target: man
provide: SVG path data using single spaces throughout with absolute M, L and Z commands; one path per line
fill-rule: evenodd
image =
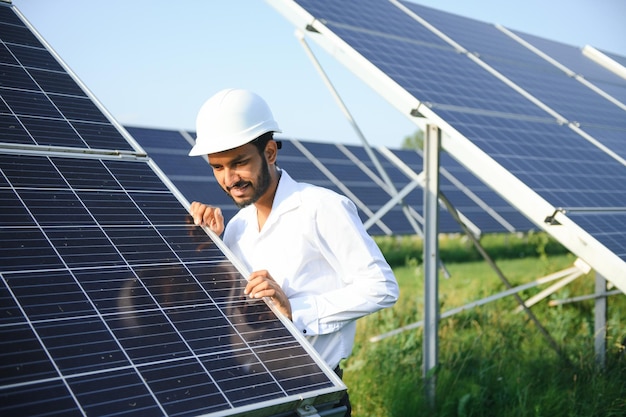
M 356 328 L 356 319 L 394 304 L 398 297 L 398 286 L 392 271 L 375 243 L 367 233 L 352 202 L 347 198 L 327 189 L 295 181 L 277 165 L 278 144 L 273 138 L 273 132 L 281 132 L 269 108 L 263 99 L 250 91 L 228 88 L 217 93 L 202 106 L 197 117 L 197 140 L 189 156 L 207 155 L 217 182 L 241 209 L 225 227 L 221 209 L 197 202 L 191 203 L 191 214 L 196 225 L 206 225 L 218 235 L 224 234 L 223 241 L 251 272 L 244 293 L 253 298 L 269 297 L 280 312 L 289 318 L 331 368 L 341 376 L 339 362 L 351 354 Z

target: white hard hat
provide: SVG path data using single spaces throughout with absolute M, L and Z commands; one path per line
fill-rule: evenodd
M 188 156 L 199 156 L 229 150 L 243 145 L 250 142 L 265 133 L 270 132 L 281 132 L 267 104 L 261 97 L 254 93 L 243 89 L 225 89 L 215 94 L 204 103 L 198 113 L 196 121 L 196 142 Z

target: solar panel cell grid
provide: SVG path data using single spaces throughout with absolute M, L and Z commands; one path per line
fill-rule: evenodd
M 37 396 L 46 411 L 62 412 L 71 401 L 99 416 L 117 407 L 123 415 L 141 409 L 147 413 L 176 415 L 232 409 L 257 402 L 287 398 L 298 393 L 334 387 L 332 382 L 263 302 L 242 297 L 244 279 L 206 235 L 190 223 L 187 213 L 164 188 L 145 162 L 32 156 L 3 155 L 0 159 L 2 202 L 0 237 L 3 247 L 0 263 L 2 311 L 14 313 L 13 319 L 0 321 L 2 340 L 17 340 L 31 349 L 16 349 L 16 344 L 1 343 L 1 363 L 23 363 L 19 368 L 5 367 L 0 393 L 3 412 L 23 410 L 23 395 Z M 53 401 L 41 393 L 40 387 L 56 385 L 67 401 Z M 120 220 L 117 224 L 109 209 L 112 195 L 116 204 L 123 200 Z M 119 383 L 136 388 L 138 394 L 118 399 Z M 45 410 L 36 406 L 28 412 L 35 416 Z M 4 216 L 18 207 L 23 214 Z M 98 172 L 101 177 L 82 174 Z
M 614 73 L 585 56 L 580 48 L 532 35 L 516 31 L 512 31 L 517 35 L 575 73 L 583 76 L 586 80 L 591 82 L 621 101 L 622 103 L 626 104 L 626 81 Z M 621 58 L 626 61 L 626 58 L 622 57 Z
M 0 49 L 0 98 L 0 132 L 5 132 L 0 141 L 11 143 L 125 150 L 133 151 L 132 147 L 119 132 L 112 128 L 108 119 L 41 43 L 9 7 L 1 6 L 0 11 L 0 34 L 2 43 Z M 24 118 L 23 123 L 16 122 L 15 116 Z
M 475 53 L 485 62 L 569 121 L 575 123 L 601 143 L 606 145 L 622 157 L 626 157 L 626 147 L 623 138 L 626 133 L 626 120 L 624 110 L 564 71 L 498 29 L 493 25 L 450 14 L 409 2 L 404 4 L 468 50 Z M 569 69 L 576 72 L 617 98 L 626 98 L 626 85 L 623 80 L 583 56 L 580 49 L 526 34 L 515 33 L 519 36 Z M 481 93 L 477 91 L 476 98 L 493 93 L 487 90 Z M 569 145 L 563 142 L 564 148 Z

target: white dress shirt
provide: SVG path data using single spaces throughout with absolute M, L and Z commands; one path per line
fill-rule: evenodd
M 351 353 L 356 329 L 356 319 L 394 304 L 398 297 L 398 285 L 391 269 L 376 244 L 367 233 L 357 213 L 355 205 L 347 198 L 327 189 L 295 181 L 283 170 L 269 216 L 261 231 L 258 227 L 256 207 L 252 205 L 240 210 L 226 226 L 224 242 L 251 272 L 265 269 L 279 283 L 291 303 L 293 323 L 306 337 L 332 370 Z

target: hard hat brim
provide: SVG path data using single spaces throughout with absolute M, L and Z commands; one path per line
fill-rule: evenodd
M 281 129 L 267 129 L 264 125 L 262 127 L 237 138 L 229 137 L 231 138 L 213 138 L 209 141 L 199 141 L 196 137 L 196 143 L 192 148 L 188 155 L 191 156 L 200 156 L 227 151 L 244 145 L 251 142 L 265 133 L 269 132 L 282 133 Z M 227 142 L 228 146 L 223 145 Z

